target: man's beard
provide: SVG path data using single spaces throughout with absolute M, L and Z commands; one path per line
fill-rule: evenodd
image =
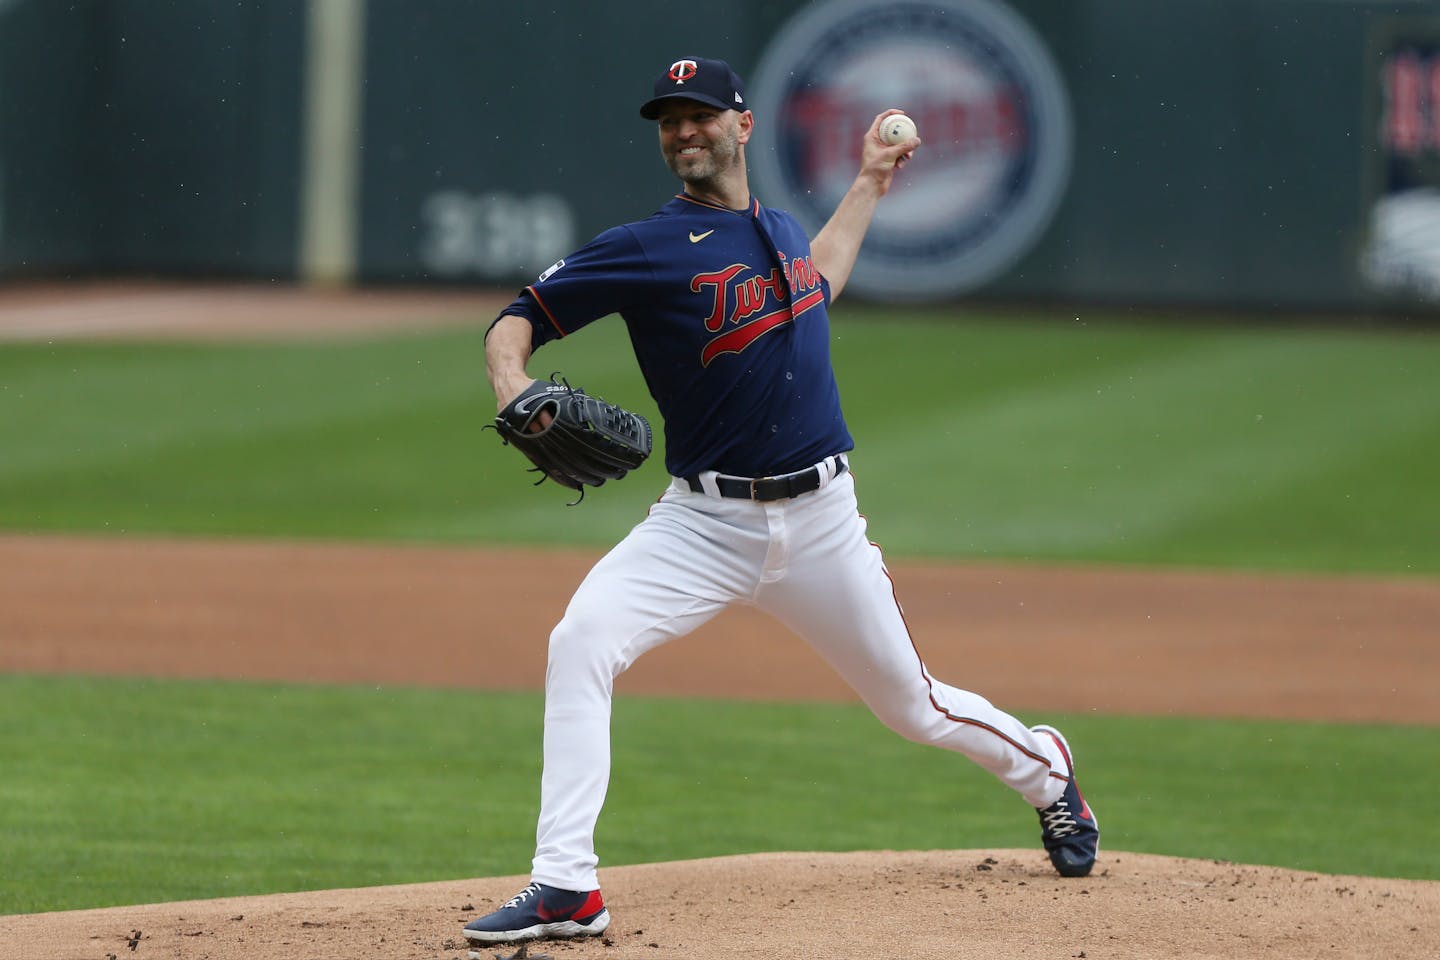
M 700 162 L 687 161 L 679 155 L 678 149 L 674 154 L 666 154 L 665 160 L 670 169 L 685 183 L 701 187 L 715 183 L 723 173 L 739 164 L 740 152 L 737 129 L 732 125 L 720 137 L 706 145 L 707 149 Z

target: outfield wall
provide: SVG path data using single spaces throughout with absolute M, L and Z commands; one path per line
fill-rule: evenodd
M 818 226 L 853 174 L 856 133 L 878 109 L 899 104 L 916 115 L 926 146 L 877 216 L 851 290 L 874 300 L 988 299 L 1440 312 L 1440 12 L 1433 2 L 1308 0 L 826 0 L 806 5 L 740 0 L 696 42 L 696 25 L 659 0 L 612 6 L 561 0 L 541 7 L 462 0 L 76 0 L 0 0 L 0 276 L 37 277 L 94 273 L 454 284 L 519 284 L 609 224 L 646 215 L 674 190 L 649 127 L 634 112 L 653 74 L 684 52 L 726 57 L 746 76 L 760 128 L 749 154 L 757 194 Z M 322 41 L 355 30 L 353 57 Z M 355 120 L 324 126 L 350 95 Z

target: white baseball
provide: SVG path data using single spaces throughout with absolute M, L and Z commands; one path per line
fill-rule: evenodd
M 879 133 L 883 142 L 890 145 L 895 145 L 917 137 L 917 129 L 913 120 L 905 114 L 896 114 L 887 118 L 882 122 Z

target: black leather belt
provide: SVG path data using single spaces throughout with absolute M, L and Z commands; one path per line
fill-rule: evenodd
M 844 457 L 835 455 L 820 465 L 785 475 L 759 478 L 750 478 L 716 475 L 715 480 L 716 489 L 722 497 L 752 500 L 766 502 L 790 498 L 819 489 L 823 485 L 822 473 L 829 474 L 827 464 L 834 462 L 833 475 L 837 477 L 848 471 L 848 465 Z M 699 493 L 707 492 L 698 475 L 685 478 L 692 491 Z

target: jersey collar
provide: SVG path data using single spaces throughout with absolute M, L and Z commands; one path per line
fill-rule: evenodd
M 676 195 L 677 199 L 715 210 L 743 216 L 757 217 L 760 210 L 760 205 L 757 199 L 751 195 L 747 210 L 733 210 L 720 204 L 698 198 L 682 192 Z

